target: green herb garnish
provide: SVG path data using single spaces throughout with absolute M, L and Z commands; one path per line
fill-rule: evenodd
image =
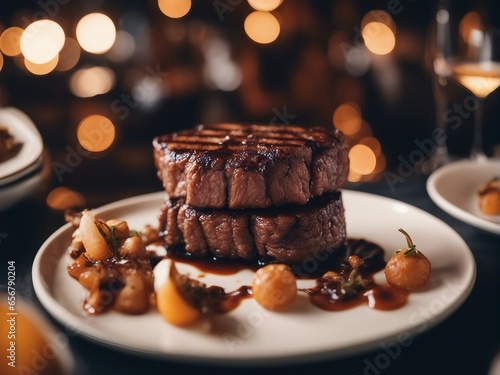
M 416 250 L 416 246 L 413 242 L 411 238 L 407 232 L 401 228 L 399 228 L 398 231 L 402 233 L 406 238 L 408 246 L 405 250 L 404 255 L 405 256 L 407 256 L 411 254 L 417 254 L 418 252 L 417 248 Z M 398 253 L 404 249 L 402 249 L 397 251 L 395 252 Z

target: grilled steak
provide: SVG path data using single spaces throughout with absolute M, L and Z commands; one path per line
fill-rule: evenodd
M 180 245 L 189 253 L 198 257 L 210 256 L 232 258 L 275 260 L 290 264 L 297 264 L 310 257 L 323 257 L 342 244 L 346 237 L 346 230 L 343 205 L 340 191 L 312 199 L 304 206 L 288 205 L 277 208 L 239 210 L 219 209 L 199 209 L 186 204 L 184 199 L 167 199 L 161 211 L 160 220 L 160 233 L 167 245 L 174 247 Z
M 155 162 L 159 177 L 168 195 L 172 198 L 185 198 L 185 203 L 193 207 L 214 208 L 264 208 L 276 205 L 293 204 L 306 204 L 310 198 L 334 191 L 341 187 L 346 181 L 348 172 L 348 148 L 339 132 L 318 127 L 307 129 L 297 126 L 280 126 L 225 124 L 208 126 L 201 125 L 193 129 L 157 137 L 153 141 Z

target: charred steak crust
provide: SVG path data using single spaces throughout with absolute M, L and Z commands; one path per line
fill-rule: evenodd
M 209 126 L 201 125 L 195 128 L 157 137 L 153 140 L 155 164 L 161 181 L 168 195 L 172 198 L 185 198 L 185 203 L 193 207 L 216 208 L 264 208 L 277 205 L 292 204 L 306 204 L 310 198 L 338 190 L 346 181 L 349 167 L 348 156 L 348 147 L 339 131 L 317 127 L 308 129 L 297 126 L 244 125 L 240 124 L 219 124 Z
M 216 256 L 214 257 L 273 260 L 289 264 L 297 264 L 311 257 L 315 259 L 324 259 L 346 240 L 346 227 L 341 192 L 337 192 L 311 199 L 305 206 L 289 205 L 273 208 L 246 210 L 214 209 L 199 209 L 186 204 L 183 198 L 175 199 L 167 198 L 162 208 L 160 216 L 160 234 L 167 246 L 175 247 L 180 246 L 187 252 L 197 257 Z

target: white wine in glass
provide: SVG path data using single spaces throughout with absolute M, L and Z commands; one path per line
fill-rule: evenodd
M 478 1 L 470 1 L 466 2 L 451 2 L 449 10 L 450 18 L 459 21 L 455 26 L 459 26 L 452 31 L 456 37 L 451 45 L 452 53 L 446 58 L 450 69 L 450 76 L 473 94 L 476 100 L 476 107 L 474 111 L 474 129 L 470 159 L 475 160 L 483 160 L 488 159 L 483 149 L 483 122 L 484 100 L 500 86 L 500 30 L 495 24 L 497 15 L 487 11 L 487 5 L 492 3 Z
M 486 160 L 487 157 L 483 149 L 483 136 L 482 132 L 483 114 L 483 100 L 490 94 L 500 86 L 500 63 L 491 61 L 482 61 L 478 62 L 463 62 L 451 64 L 452 76 L 454 78 L 474 95 L 478 100 L 477 107 L 474 113 L 474 128 L 473 141 L 470 158 L 474 160 Z
M 452 75 L 455 79 L 474 94 L 477 98 L 484 99 L 486 97 L 500 86 L 500 63 L 489 61 L 483 62 L 464 62 L 451 65 Z

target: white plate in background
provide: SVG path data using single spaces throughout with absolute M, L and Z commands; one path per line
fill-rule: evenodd
M 486 231 L 496 234 L 500 234 L 500 215 L 487 215 L 480 211 L 479 204 L 479 200 L 478 191 L 481 185 L 489 181 L 495 177 L 500 177 L 500 159 L 489 159 L 485 161 L 474 161 L 466 159 L 451 163 L 440 168 L 433 172 L 429 177 L 426 185 L 427 191 L 432 200 L 443 210 L 454 217 L 464 222 Z
M 29 170 L 32 165 L 39 161 L 43 150 L 43 142 L 41 136 L 36 127 L 29 117 L 24 113 L 18 109 L 13 107 L 7 107 L 5 108 L 0 108 L 0 125 L 6 126 L 9 132 L 14 138 L 15 141 L 22 144 L 22 146 L 18 153 L 12 157 L 0 163 L 0 186 L 12 182 L 11 176 L 16 175 L 15 180 L 30 172 L 22 173 L 26 170 Z
M 26 176 L 8 185 L 0 187 L 0 212 L 8 209 L 12 207 L 31 195 L 36 192 L 36 191 L 43 179 L 43 171 L 40 167 L 39 170 L 28 176 Z

